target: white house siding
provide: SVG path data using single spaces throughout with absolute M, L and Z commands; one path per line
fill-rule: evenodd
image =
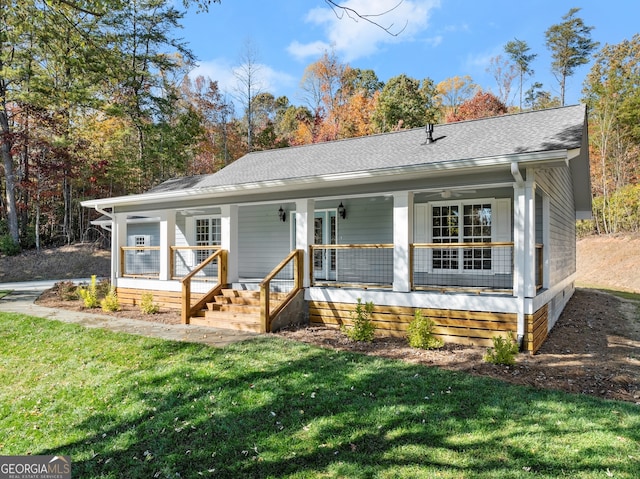
M 346 219 L 338 218 L 338 235 L 337 244 L 376 244 L 393 243 L 393 197 L 379 197 L 354 198 L 342 201 L 346 211 Z M 320 210 L 322 202 L 315 206 Z
M 239 211 L 238 239 L 239 255 L 239 277 L 244 278 L 263 278 L 291 252 L 291 218 L 288 214 L 285 222 L 280 221 L 278 214 L 279 204 L 240 206 Z
M 575 245 L 576 241 L 575 230 L 575 213 L 573 197 L 571 193 L 573 191 L 569 168 L 565 167 L 536 170 L 535 181 L 549 196 L 550 203 L 549 220 L 549 251 L 552 259 L 549 266 L 549 283 L 552 287 L 576 272 L 576 266 Z
M 127 226 L 127 246 L 135 246 L 135 237 L 144 236 L 149 237 L 150 243 L 145 246 L 160 246 L 160 230 L 159 223 L 129 223 Z

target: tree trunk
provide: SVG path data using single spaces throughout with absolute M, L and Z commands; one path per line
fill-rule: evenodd
M 3 103 L 3 108 L 0 112 L 0 125 L 2 136 L 1 151 L 5 175 L 6 208 L 9 233 L 12 239 L 19 244 L 19 230 L 15 191 L 15 178 L 13 158 L 11 151 L 10 129 L 7 114 Z

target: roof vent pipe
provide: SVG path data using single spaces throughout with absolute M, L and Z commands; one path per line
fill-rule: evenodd
M 425 130 L 426 128 L 427 137 L 426 144 L 430 144 L 434 142 L 435 141 L 433 137 L 434 125 L 431 123 L 427 123 Z

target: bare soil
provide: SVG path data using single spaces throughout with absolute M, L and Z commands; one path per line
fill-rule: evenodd
M 276 333 L 283 337 L 323 347 L 385 357 L 500 379 L 512 383 L 631 402 L 640 405 L 640 301 L 622 298 L 595 288 L 640 293 L 640 236 L 586 238 L 578 241 L 578 261 L 579 287 L 539 352 L 534 355 L 520 354 L 514 366 L 496 366 L 483 361 L 484 348 L 448 345 L 439 350 L 429 351 L 410 348 L 404 339 L 377 338 L 371 343 L 353 343 L 337 330 L 326 328 L 307 328 Z M 11 258 L 0 257 L 0 282 L 60 278 L 87 277 L 93 274 L 109 276 L 109 252 L 76 245 L 38 254 L 30 253 Z M 178 311 L 164 311 L 156 315 L 147 315 L 134 308 L 128 308 L 111 315 L 168 323 L 180 323 Z M 62 301 L 54 289 L 45 292 L 37 302 L 45 306 L 79 310 L 83 309 L 80 301 Z

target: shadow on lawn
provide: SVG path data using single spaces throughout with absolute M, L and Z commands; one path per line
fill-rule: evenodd
M 434 477 L 527 477 L 534 471 L 539 477 L 600 475 L 609 468 L 624 477 L 633 477 L 636 465 L 612 455 L 611 444 L 587 439 L 596 430 L 631 443 L 640 441 L 637 406 L 506 385 L 502 382 L 393 361 L 314 348 L 275 338 L 262 338 L 220 349 L 172 342 L 151 353 L 150 359 L 163 360 L 173 353 L 178 358 L 187 352 L 192 361 L 150 376 L 144 370 L 121 376 L 104 402 L 123 405 L 125 413 L 102 412 L 75 426 L 87 439 L 39 454 L 70 455 L 73 459 L 73 477 L 227 477 L 231 478 L 290 477 Z

